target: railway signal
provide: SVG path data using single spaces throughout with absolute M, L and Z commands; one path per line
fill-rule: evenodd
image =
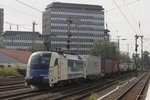
M 136 34 L 135 37 L 135 50 L 137 54 L 137 47 L 138 49 L 137 40 L 139 36 Z
M 137 35 L 136 33 L 135 38 L 135 49 L 136 55 L 135 60 L 136 62 L 135 63 L 137 68 L 137 57 L 138 47 L 139 45 L 137 43 L 138 38 L 140 37 L 141 39 L 141 62 L 143 59 L 143 37 L 145 36 L 141 35 Z M 141 64 L 143 63 L 142 61 Z
M 70 40 L 67 40 L 67 43 L 66 48 L 69 49 L 70 49 Z
M 135 49 L 136 53 L 137 52 L 138 44 L 134 45 L 136 46 Z
M 73 21 L 72 22 L 71 17 L 68 17 L 66 21 L 67 21 L 68 29 L 67 35 L 68 35 L 67 43 L 66 48 L 69 49 L 70 49 L 70 39 L 71 35 L 70 30 L 70 25 L 71 25 Z

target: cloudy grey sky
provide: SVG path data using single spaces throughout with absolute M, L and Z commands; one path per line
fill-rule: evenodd
M 149 3 L 150 5 L 150 0 L 18 0 L 35 8 L 39 9 L 41 11 L 39 11 L 32 9 L 20 3 L 15 0 L 0 0 L 0 8 L 4 8 L 4 22 L 5 20 L 4 26 L 4 30 L 10 30 L 10 26 L 9 23 L 11 23 L 12 24 L 11 29 L 13 30 L 17 30 L 16 24 L 20 25 L 19 26 L 20 31 L 24 30 L 28 31 L 32 30 L 32 22 L 34 21 L 38 24 L 36 27 L 36 31 L 42 32 L 42 12 L 39 12 L 44 11 L 47 5 L 53 2 L 79 3 L 86 4 L 98 5 L 102 5 L 105 10 L 105 22 L 107 22 L 108 28 L 111 32 L 110 33 L 112 39 L 117 39 L 116 35 L 117 36 L 121 36 L 121 38 L 126 39 L 128 40 L 122 40 L 120 41 L 121 47 L 121 51 L 127 51 L 127 45 L 125 44 L 129 44 L 130 53 L 134 53 L 134 40 L 135 42 L 134 34 L 143 35 L 145 36 L 143 37 L 148 39 L 144 39 L 144 50 L 146 50 L 150 51 L 150 24 L 150 8 Z M 119 10 L 114 2 L 115 1 L 120 8 L 122 12 L 122 14 Z M 138 41 L 139 45 L 140 43 L 140 38 Z M 140 29 L 139 26 L 139 21 L 140 23 Z M 138 49 L 140 52 L 140 47 Z

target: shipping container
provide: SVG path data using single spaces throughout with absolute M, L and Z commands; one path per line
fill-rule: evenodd
M 86 63 L 86 75 L 91 78 L 100 77 L 101 73 L 101 58 L 96 56 L 86 55 L 83 56 L 83 57 Z
M 119 71 L 122 72 L 126 72 L 128 70 L 128 66 L 127 63 L 120 63 L 119 66 Z
M 127 72 L 128 70 L 128 64 L 126 63 L 124 63 L 124 71 Z
M 124 71 L 124 65 L 125 64 L 121 63 L 119 65 L 119 71 L 122 72 Z
M 103 70 L 105 74 L 109 74 L 112 73 L 112 60 L 106 59 L 102 59 L 102 64 L 101 62 L 102 70 L 102 72 Z
M 119 61 L 117 60 L 113 60 L 112 63 L 112 67 L 113 73 L 117 73 L 119 70 Z

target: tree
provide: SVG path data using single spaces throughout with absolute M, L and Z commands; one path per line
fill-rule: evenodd
M 4 45 L 0 43 L 0 48 L 5 48 L 5 46 Z
M 103 41 L 99 41 L 95 42 L 92 49 L 91 48 L 91 53 L 92 55 L 99 56 L 103 58 L 114 59 L 119 59 L 119 52 L 118 52 L 116 47 L 114 43 L 113 42 Z
M 120 57 L 121 62 L 127 63 L 131 63 L 132 62 L 131 59 L 128 54 L 124 53 L 122 53 L 121 52 Z
M 148 51 L 144 51 L 143 54 L 143 60 L 142 60 L 144 65 L 146 66 L 150 66 L 150 61 L 149 52 Z
M 140 59 L 139 54 L 133 54 L 132 57 L 133 62 L 138 68 L 140 65 Z

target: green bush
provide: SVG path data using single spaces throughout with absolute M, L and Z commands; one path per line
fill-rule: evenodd
M 15 67 L 15 70 L 19 70 L 20 66 L 18 63 Z
M 98 100 L 96 98 L 96 94 L 92 93 L 89 100 Z
M 17 75 L 17 70 L 14 68 L 0 68 L 0 76 L 12 76 Z

